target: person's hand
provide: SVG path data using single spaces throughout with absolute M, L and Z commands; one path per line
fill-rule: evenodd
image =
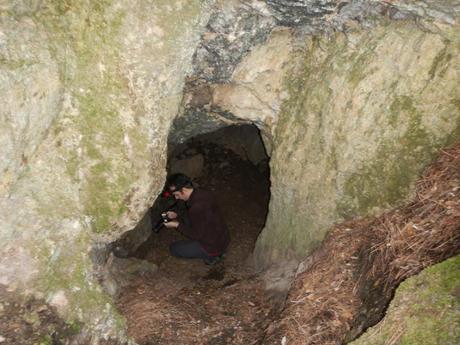
M 166 212 L 167 217 L 170 219 L 176 219 L 178 215 L 176 214 L 178 213 L 171 211 L 167 211 L 169 212 Z
M 164 223 L 164 226 L 168 228 L 177 228 L 179 226 L 179 222 L 177 221 L 173 221 L 175 220 Z

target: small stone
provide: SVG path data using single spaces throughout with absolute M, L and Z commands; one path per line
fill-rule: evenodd
M 6 337 L 5 339 L 4 337 L 0 335 L 0 343 L 2 343 L 6 341 Z
M 42 305 L 38 307 L 37 310 L 38 313 L 45 311 L 48 309 L 46 305 Z
M 65 297 L 65 292 L 62 290 L 60 290 L 53 295 L 50 300 L 50 304 L 58 308 L 62 308 L 67 306 L 68 304 L 68 300 L 66 296 Z

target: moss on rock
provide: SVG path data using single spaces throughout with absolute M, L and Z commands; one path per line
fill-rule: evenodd
M 426 269 L 416 276 L 409 278 L 399 286 L 384 319 L 378 324 L 370 329 L 363 335 L 355 341 L 351 342 L 352 345 L 381 345 L 388 344 L 389 340 L 393 339 L 391 343 L 397 345 L 452 345 L 460 343 L 460 273 L 460 256 L 458 256 Z
M 397 138 L 387 140 L 381 143 L 375 156 L 358 172 L 351 174 L 344 185 L 345 200 L 341 200 L 338 209 L 339 214 L 345 217 L 365 214 L 376 208 L 394 205 L 407 196 L 412 183 L 426 164 L 430 162 L 439 145 L 434 137 L 430 135 L 429 130 L 425 129 L 421 122 L 422 115 L 415 109 L 412 98 L 405 96 L 397 96 L 390 106 L 390 114 L 396 114 L 404 118 L 407 126 L 404 134 Z

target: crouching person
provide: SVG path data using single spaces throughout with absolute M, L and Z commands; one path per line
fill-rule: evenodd
M 172 220 L 164 224 L 166 227 L 177 229 L 189 239 L 178 241 L 171 244 L 170 249 L 171 255 L 184 258 L 198 258 L 203 259 L 205 263 L 211 265 L 217 263 L 222 257 L 229 243 L 229 232 L 213 194 L 208 190 L 194 187 L 190 178 L 183 174 L 174 174 L 169 177 L 167 181 L 166 187 L 173 195 L 176 199 L 185 201 L 186 208 L 184 212 L 178 214 L 172 211 L 167 212 L 167 217 Z

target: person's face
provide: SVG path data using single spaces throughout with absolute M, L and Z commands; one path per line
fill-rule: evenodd
M 184 188 L 183 188 L 179 190 L 171 190 L 171 192 L 176 200 L 180 200 L 187 201 L 189 196 L 184 190 Z

